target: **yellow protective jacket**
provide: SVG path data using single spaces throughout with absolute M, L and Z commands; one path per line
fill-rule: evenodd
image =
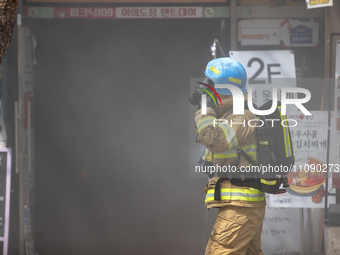
M 222 105 L 217 106 L 215 110 L 211 108 L 207 107 L 207 115 L 202 115 L 200 110 L 196 111 L 195 119 L 198 136 L 197 138 L 207 149 L 203 159 L 212 162 L 214 166 L 228 166 L 236 161 L 238 158 L 235 148 L 240 147 L 256 162 L 258 158 L 256 128 L 248 125 L 248 121 L 252 119 L 260 119 L 248 110 L 245 110 L 244 115 L 239 115 L 227 114 L 232 111 L 233 103 L 232 96 L 221 96 Z M 253 188 L 236 186 L 232 184 L 229 180 L 225 179 L 220 183 L 221 193 L 221 200 L 214 200 L 215 185 L 218 179 L 216 177 L 209 180 L 204 191 L 206 194 L 206 198 L 205 202 L 208 209 L 214 207 L 223 207 L 229 205 L 233 205 L 247 207 L 260 207 L 265 206 L 265 195 L 262 191 Z M 213 126 L 215 119 L 224 119 L 226 115 L 228 123 Z M 237 167 L 238 170 L 242 166 L 248 166 L 249 162 L 245 158 L 241 157 L 240 163 Z M 260 122 L 252 121 L 250 125 L 254 126 Z M 244 96 L 245 103 L 247 99 L 247 92 Z M 245 120 L 245 125 L 243 124 Z M 231 122 L 233 123 L 231 127 Z

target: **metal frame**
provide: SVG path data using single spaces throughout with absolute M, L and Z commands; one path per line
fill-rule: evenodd
M 24 229 L 24 173 L 24 165 L 23 144 L 24 114 L 24 110 L 23 103 L 24 105 L 23 88 L 23 61 L 22 27 L 22 0 L 19 0 L 18 3 L 17 19 L 18 49 L 18 100 L 17 131 L 17 140 L 16 155 L 18 163 L 17 169 L 19 176 L 19 255 L 25 255 Z
M 328 110 L 329 114 L 328 133 L 328 141 L 330 141 L 330 131 L 331 125 L 330 121 L 331 117 L 331 111 L 334 107 L 334 103 L 332 106 L 334 91 L 334 84 L 330 84 L 330 82 L 334 79 L 329 79 L 328 86 Z M 328 170 L 326 173 L 326 184 L 325 205 L 325 220 L 329 219 L 328 218 L 328 196 L 339 196 L 339 194 L 335 193 L 329 193 L 328 190 L 329 185 L 329 181 Z M 331 56 L 335 56 L 336 48 L 336 42 L 340 39 L 340 35 L 335 35 L 337 36 L 333 36 L 332 41 Z M 336 61 L 334 57 L 332 57 L 331 68 L 331 77 L 335 77 L 335 65 Z M 329 163 L 329 159 L 330 155 L 329 154 L 330 146 L 330 142 L 328 142 L 327 155 L 327 164 Z

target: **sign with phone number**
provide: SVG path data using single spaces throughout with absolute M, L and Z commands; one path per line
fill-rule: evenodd
M 216 7 L 190 6 L 167 6 L 163 7 L 24 7 L 24 16 L 32 18 L 44 18 L 67 19 L 107 19 L 118 18 L 131 19 L 154 18 L 229 18 L 229 7 L 224 6 Z

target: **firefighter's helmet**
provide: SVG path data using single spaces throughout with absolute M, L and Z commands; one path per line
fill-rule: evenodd
M 232 58 L 226 57 L 224 58 L 218 58 L 213 60 L 208 63 L 205 71 L 205 75 L 212 80 L 216 84 L 229 84 L 234 85 L 241 89 L 243 93 L 247 93 L 246 85 L 247 75 L 245 70 L 241 63 Z M 216 88 L 216 90 L 219 94 L 226 95 L 232 95 L 231 90 L 227 89 Z

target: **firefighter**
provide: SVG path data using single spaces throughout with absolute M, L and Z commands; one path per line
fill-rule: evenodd
M 205 204 L 207 208 L 220 208 L 205 251 L 205 255 L 258 255 L 263 254 L 261 247 L 261 235 L 266 203 L 264 194 L 260 189 L 259 182 L 256 175 L 252 178 L 248 178 L 237 171 L 243 166 L 249 166 L 249 162 L 243 157 L 238 157 L 237 149 L 242 148 L 256 163 L 258 158 L 257 147 L 256 127 L 246 125 L 250 119 L 258 119 L 258 117 L 246 109 L 243 115 L 236 115 L 232 114 L 233 102 L 232 93 L 227 89 L 215 88 L 220 97 L 222 104 L 217 100 L 217 106 L 207 97 L 206 114 L 201 113 L 201 102 L 195 116 L 196 127 L 198 135 L 197 139 L 207 148 L 202 160 L 211 161 L 215 168 L 222 167 L 235 166 L 236 172 L 220 173 L 209 180 L 204 191 L 206 193 Z M 233 84 L 243 91 L 245 105 L 247 98 L 246 80 L 247 76 L 244 67 L 237 61 L 231 58 L 218 58 L 208 62 L 205 72 L 206 77 L 215 84 Z M 227 119 L 227 123 L 214 126 L 214 119 Z M 233 123 L 240 123 L 231 125 L 231 119 Z

